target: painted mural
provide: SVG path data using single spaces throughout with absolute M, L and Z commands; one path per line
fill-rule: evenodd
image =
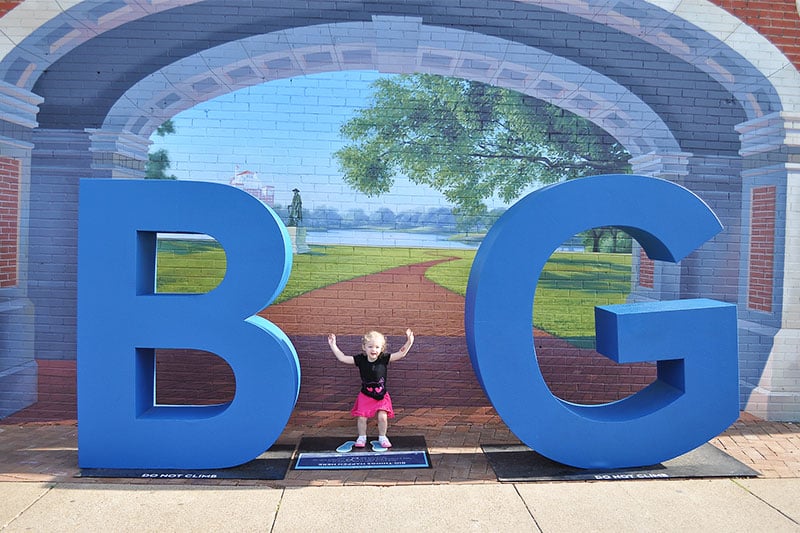
M 278 299 L 279 307 L 262 313 L 286 331 L 309 340 L 334 331 L 353 344 L 363 331 L 379 327 L 401 334 L 404 322 L 427 338 L 432 353 L 451 351 L 450 358 L 467 353 L 460 345 L 463 335 L 463 301 L 472 261 L 484 235 L 509 206 L 538 187 L 588 175 L 627 171 L 629 153 L 610 136 L 584 118 L 518 92 L 457 78 L 432 75 L 390 75 L 369 71 L 351 71 L 295 77 L 246 88 L 208 101 L 175 116 L 152 135 L 150 178 L 206 181 L 229 184 L 250 193 L 272 208 L 292 231 L 296 253 L 288 286 Z M 557 249 L 542 278 L 532 319 L 537 334 L 550 340 L 538 357 L 561 362 L 547 373 L 554 387 L 569 400 L 597 403 L 621 398 L 643 387 L 656 374 L 653 365 L 640 365 L 635 378 L 622 379 L 594 350 L 594 306 L 625 302 L 631 285 L 631 238 L 619 228 L 601 227 L 576 234 Z M 202 292 L 212 289 L 224 274 L 224 253 L 209 236 L 164 235 L 160 242 L 158 292 Z M 618 383 L 606 392 L 584 390 L 598 373 Z M 436 400 L 421 398 L 409 386 L 410 400 L 419 405 Z M 581 378 L 567 377 L 565 368 L 580 369 Z M 407 273 L 396 282 L 378 282 L 396 276 L 398 271 Z M 454 380 L 442 379 L 440 389 L 445 390 Z
M 0 333 L 0 418 L 35 404 L 40 381 L 74 372 L 76 355 L 78 182 L 86 178 L 198 180 L 242 188 L 275 210 L 293 234 L 293 271 L 279 302 L 262 313 L 288 333 L 297 347 L 304 370 L 300 407 L 340 410 L 351 375 L 331 363 L 324 335 L 336 331 L 345 350 L 355 349 L 364 329 L 381 329 L 391 344 L 402 344 L 407 326 L 418 334 L 414 353 L 395 374 L 405 405 L 488 405 L 466 357 L 463 316 L 466 280 L 477 247 L 500 215 L 538 187 L 603 173 L 628 173 L 667 179 L 695 192 L 718 215 L 725 230 L 676 265 L 653 259 L 619 227 L 584 228 L 555 248 L 540 279 L 531 321 L 541 365 L 553 391 L 572 402 L 597 403 L 631 394 L 653 380 L 653 364 L 616 365 L 595 354 L 591 307 L 620 301 L 645 303 L 703 297 L 737 305 L 741 408 L 770 420 L 797 420 L 800 416 L 797 362 L 799 211 L 794 187 L 800 88 L 797 6 L 789 0 L 762 5 L 721 2 L 570 2 L 502 0 L 490 3 L 437 0 L 293 2 L 290 8 L 268 1 L 267 0 L 12 2 L 0 7 L 0 202 Z M 156 279 L 160 292 L 213 291 L 225 268 L 225 254 L 208 237 L 164 234 L 160 240 Z M 229 370 L 209 353 L 210 387 L 189 371 L 195 353 L 176 351 L 163 359 L 163 399 L 191 404 L 218 401 L 233 394 Z M 61 407 L 75 403 L 66 386 L 62 397 Z

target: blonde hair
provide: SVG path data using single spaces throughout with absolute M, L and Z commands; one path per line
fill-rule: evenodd
M 380 341 L 382 347 L 380 351 L 384 351 L 386 347 L 386 340 L 383 334 L 375 330 L 365 333 L 362 339 L 362 348 L 366 346 L 367 342 L 371 340 Z

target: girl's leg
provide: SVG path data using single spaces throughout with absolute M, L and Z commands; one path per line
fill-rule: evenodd
M 357 448 L 362 448 L 366 446 L 367 439 L 366 436 L 367 417 L 357 417 L 357 431 L 358 435 L 354 445 Z
M 386 436 L 387 431 L 388 427 L 388 416 L 386 411 L 380 410 L 377 413 L 378 432 L 379 436 Z
M 377 412 L 377 416 L 379 436 L 378 441 L 380 445 L 384 448 L 389 448 L 393 446 L 387 437 L 386 434 L 388 427 L 388 413 L 382 410 Z
M 357 417 L 357 435 L 360 436 L 365 436 L 367 431 L 367 418 L 365 417 Z

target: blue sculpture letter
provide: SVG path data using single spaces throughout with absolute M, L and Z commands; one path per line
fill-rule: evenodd
M 668 181 L 632 175 L 609 175 L 584 178 L 544 188 L 527 196 L 507 211 L 491 229 L 476 255 L 468 283 L 465 322 L 469 352 L 478 379 L 500 416 L 521 441 L 548 458 L 580 468 L 616 468 L 652 465 L 688 452 L 726 429 L 738 416 L 738 353 L 735 305 L 703 299 L 610 306 L 596 309 L 597 351 L 620 362 L 657 361 L 657 380 L 642 391 L 620 401 L 596 406 L 571 404 L 556 397 L 549 391 L 536 361 L 531 319 L 537 280 L 548 258 L 562 242 L 581 231 L 602 226 L 618 226 L 637 240 L 652 259 L 676 262 L 723 229 L 713 212 L 693 193 Z
M 272 323 L 253 315 L 273 301 L 286 284 L 291 267 L 291 247 L 288 234 L 277 216 L 256 199 L 230 186 L 197 182 L 125 180 L 82 180 L 80 189 L 78 307 L 78 378 L 79 466 L 86 468 L 219 468 L 239 465 L 256 457 L 275 442 L 288 421 L 299 392 L 300 372 L 298 358 L 287 336 Z M 233 401 L 213 406 L 169 406 L 155 404 L 155 375 L 154 350 L 190 348 L 209 351 L 223 358 L 232 368 L 237 385 Z M 156 232 L 204 233 L 213 236 L 226 251 L 227 271 L 219 286 L 205 294 L 155 294 L 155 258 Z

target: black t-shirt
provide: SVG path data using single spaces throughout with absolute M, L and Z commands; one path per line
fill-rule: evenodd
M 386 392 L 386 382 L 388 365 L 390 360 L 390 354 L 382 352 L 374 362 L 369 361 L 364 353 L 354 356 L 354 361 L 359 370 L 362 383 L 361 392 L 368 396 L 378 400 L 382 399 Z

